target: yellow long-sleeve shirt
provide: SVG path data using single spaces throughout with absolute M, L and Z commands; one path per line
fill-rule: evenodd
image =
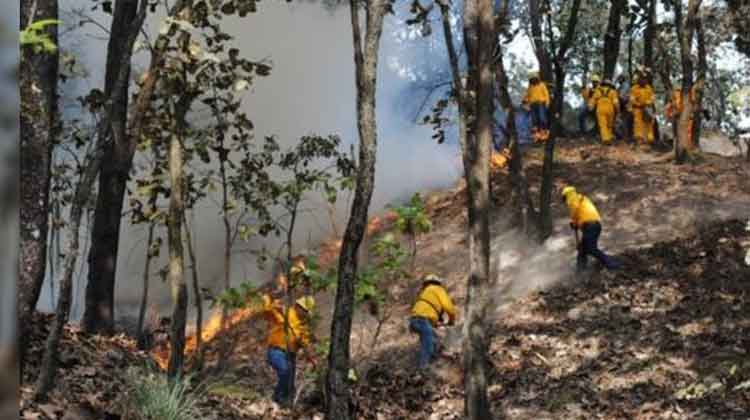
M 545 83 L 540 81 L 540 82 L 535 83 L 528 86 L 525 98 L 529 104 L 542 103 L 546 106 L 550 106 L 550 96 L 547 87 Z
M 596 110 L 594 109 L 600 108 L 616 112 L 619 107 L 618 93 L 615 89 L 605 85 L 601 85 L 596 87 L 591 95 L 588 103 L 589 109 Z
M 636 85 L 631 88 L 631 105 L 635 108 L 643 108 L 654 105 L 655 95 L 653 89 L 650 85 L 640 86 L 641 85 Z
M 288 337 L 285 331 L 284 318 L 285 309 L 279 300 L 274 301 L 267 295 L 263 297 L 263 314 L 268 324 L 267 346 L 285 349 L 292 353 L 310 344 L 311 339 L 311 335 L 308 323 L 306 319 L 298 314 L 295 307 L 288 309 Z
M 601 220 L 598 211 L 590 199 L 582 194 L 575 192 L 566 195 L 566 204 L 570 212 L 571 222 L 576 227 L 581 228 L 585 223 L 598 222 Z
M 415 303 L 412 308 L 412 315 L 418 317 L 429 319 L 436 326 L 442 312 L 446 313 L 453 322 L 456 318 L 456 310 L 452 301 L 444 287 L 434 284 L 430 284 L 421 291 Z

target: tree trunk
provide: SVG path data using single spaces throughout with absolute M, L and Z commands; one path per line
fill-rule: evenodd
M 194 350 L 196 357 L 194 365 L 195 369 L 199 371 L 203 369 L 203 360 L 204 356 L 202 338 L 203 308 L 203 303 L 199 280 L 198 266 L 193 244 L 193 239 L 190 226 L 187 222 L 187 218 L 184 216 L 183 221 L 185 225 L 184 231 L 185 231 L 188 254 L 191 265 L 192 283 L 196 313 L 195 325 L 196 327 L 195 333 L 196 341 L 196 346 Z
M 551 233 L 552 228 L 551 209 L 553 178 L 553 173 L 555 140 L 562 132 L 562 128 L 559 122 L 561 115 L 564 101 L 563 92 L 564 94 L 565 65 L 567 53 L 574 40 L 581 0 L 574 0 L 572 4 L 566 27 L 565 33 L 559 41 L 557 50 L 551 58 L 549 50 L 542 38 L 542 17 L 547 16 L 547 25 L 549 26 L 547 43 L 553 46 L 556 42 L 552 38 L 551 17 L 542 10 L 537 0 L 530 0 L 529 5 L 532 34 L 535 52 L 538 59 L 544 80 L 554 80 L 554 87 L 550 119 L 551 129 L 550 136 L 545 145 L 545 152 L 542 179 L 542 184 L 540 190 L 540 204 L 538 224 L 539 239 L 544 241 Z
M 184 262 L 182 236 L 182 222 L 185 210 L 184 199 L 184 149 L 183 145 L 186 139 L 186 114 L 192 101 L 189 96 L 182 96 L 175 105 L 175 124 L 169 146 L 170 200 L 167 231 L 169 253 L 168 278 L 170 286 L 173 304 L 173 309 L 170 328 L 170 355 L 167 372 L 169 377 L 173 379 L 181 376 L 184 364 L 185 333 L 187 320 L 187 306 L 188 302 L 187 287 L 184 275 Z
M 697 16 L 696 21 L 696 28 L 698 55 L 698 62 L 697 77 L 698 83 L 696 87 L 694 96 L 695 108 L 693 111 L 693 120 L 692 135 L 694 146 L 700 149 L 700 137 L 702 129 L 703 115 L 703 93 L 706 81 L 707 66 L 707 54 L 705 42 L 705 35 L 702 23 L 701 18 Z
M 72 297 L 72 282 L 79 251 L 79 234 L 80 222 L 101 165 L 108 148 L 107 139 L 99 138 L 92 159 L 87 162 L 75 191 L 74 199 L 71 208 L 70 245 L 66 257 L 63 276 L 60 282 L 60 291 L 54 324 L 45 344 L 45 350 L 36 387 L 34 398 L 38 400 L 44 399 L 54 383 L 57 361 L 58 347 L 64 326 L 68 319 Z M 137 17 L 126 33 L 125 49 L 132 51 L 133 46 L 145 19 L 149 0 L 141 0 Z M 127 63 L 122 62 L 112 91 L 117 92 L 128 84 L 128 72 Z M 116 93 L 113 93 L 106 101 L 105 114 L 98 127 L 100 131 L 112 123 L 108 120 L 108 116 L 113 114 L 111 109 L 114 105 Z M 130 54 L 126 54 L 129 63 Z
M 84 312 L 82 326 L 86 332 L 110 334 L 114 331 L 114 296 L 120 225 L 124 196 L 135 149 L 133 143 L 138 140 L 127 136 L 128 84 L 121 86 L 118 91 L 114 91 L 116 80 L 122 63 L 126 63 L 125 69 L 128 79 L 130 72 L 130 58 L 133 51 L 126 46 L 127 32 L 135 19 L 138 7 L 137 0 L 118 0 L 115 4 L 108 46 L 105 79 L 105 97 L 113 98 L 108 117 L 111 125 L 102 128 L 99 133 L 99 137 L 106 138 L 112 136 L 115 140 L 106 151 L 99 178 L 99 190 L 92 231 L 91 245 L 88 260 L 89 265 Z
M 474 108 L 476 113 L 464 161 L 470 164 L 464 168 L 467 185 L 468 222 L 470 265 L 465 313 L 463 349 L 464 357 L 464 379 L 465 393 L 464 417 L 474 420 L 491 418 L 487 393 L 488 366 L 487 353 L 490 333 L 486 329 L 485 321 L 492 282 L 490 278 L 490 237 L 489 226 L 490 194 L 489 163 L 491 151 L 492 135 L 493 81 L 492 52 L 496 42 L 491 0 L 465 0 L 464 5 L 464 38 L 469 66 L 469 86 L 476 89 Z
M 604 36 L 603 52 L 604 68 L 604 79 L 613 80 L 619 55 L 621 36 L 622 33 L 620 24 L 621 16 L 627 6 L 627 0 L 611 0 L 609 14 L 607 30 Z
M 523 158 L 518 140 L 515 124 L 515 112 L 508 89 L 508 78 L 504 67 L 502 49 L 500 45 L 500 56 L 497 60 L 496 67 L 496 83 L 501 106 L 506 110 L 506 118 L 507 122 L 506 127 L 511 155 L 509 163 L 509 173 L 515 197 L 516 207 L 514 216 L 520 223 L 525 234 L 530 234 L 530 227 L 536 225 L 539 216 L 534 207 L 529 189 L 528 181 L 526 177 L 523 165 Z
M 339 259 L 337 290 L 331 332 L 330 347 L 326 385 L 326 417 L 330 420 L 347 420 L 351 418 L 349 405 L 350 401 L 347 379 L 350 360 L 350 337 L 354 298 L 354 284 L 358 269 L 358 252 L 367 224 L 368 210 L 373 190 L 377 141 L 375 98 L 379 44 L 387 2 L 383 0 L 372 0 L 366 3 L 366 29 L 364 47 L 362 43 L 357 0 L 351 0 L 350 4 L 357 94 L 357 116 L 360 141 L 355 193 L 350 215 L 344 236 Z
M 444 1 L 440 0 L 438 2 L 441 13 L 441 19 L 443 26 L 443 32 L 451 70 L 453 88 L 457 99 L 457 109 L 459 117 L 459 142 L 462 152 L 462 158 L 466 157 L 465 151 L 467 146 L 467 121 L 466 114 L 468 110 L 466 93 L 461 80 L 461 75 L 459 67 L 459 59 L 453 40 L 450 11 L 450 4 Z M 467 161 L 464 161 L 465 166 Z
M 22 380 L 26 349 L 26 339 L 32 315 L 36 307 L 45 277 L 48 230 L 50 171 L 53 146 L 57 135 L 57 105 L 58 51 L 35 53 L 31 47 L 21 47 L 19 74 L 20 107 L 20 234 L 19 273 L 17 287 L 17 333 L 19 349 L 19 375 Z M 58 0 L 38 0 L 34 2 L 20 1 L 20 30 L 25 29 L 29 24 L 41 20 L 58 18 Z M 57 25 L 51 25 L 46 28 L 53 42 L 57 44 Z
M 675 141 L 675 161 L 678 163 L 683 163 L 688 155 L 694 148 L 694 144 L 689 134 L 690 130 L 690 121 L 693 111 L 693 106 L 690 100 L 690 93 L 693 83 L 693 62 L 691 56 L 692 44 L 696 27 L 697 15 L 702 0 L 690 0 L 688 6 L 688 13 L 683 23 L 682 14 L 682 7 L 679 1 L 674 0 L 673 4 L 675 15 L 675 27 L 680 46 L 680 50 L 682 71 L 682 99 L 683 109 L 679 116 L 678 121 L 677 139 Z
M 45 400 L 54 383 L 57 366 L 57 359 L 59 342 L 65 325 L 68 319 L 71 305 L 73 277 L 79 252 L 80 235 L 79 230 L 83 213 L 93 189 L 94 182 L 106 150 L 106 144 L 99 143 L 93 155 L 86 164 L 81 178 L 76 188 L 70 214 L 69 241 L 69 247 L 66 254 L 63 276 L 60 282 L 60 290 L 55 317 L 51 330 L 45 344 L 45 350 L 35 388 L 34 399 L 38 401 Z
M 654 40 L 656 33 L 656 5 L 658 0 L 648 0 L 648 6 L 646 27 L 643 40 L 644 42 L 644 65 L 650 69 L 653 69 L 654 64 L 653 53 L 654 47 L 653 49 Z
M 142 296 L 139 309 L 139 314 L 137 328 L 137 345 L 140 350 L 146 350 L 150 345 L 146 332 L 144 330 L 145 317 L 148 305 L 150 269 L 151 263 L 154 256 L 153 247 L 154 238 L 153 238 L 156 225 L 156 221 L 151 221 L 149 224 L 146 255 L 142 280 Z

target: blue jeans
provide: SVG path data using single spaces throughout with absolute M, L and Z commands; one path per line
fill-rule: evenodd
M 542 103 L 532 103 L 531 108 L 532 126 L 538 129 L 549 129 L 548 120 L 548 110 L 547 106 Z
M 435 335 L 430 321 L 424 318 L 418 317 L 412 317 L 409 322 L 409 327 L 412 332 L 419 334 L 420 338 L 420 349 L 418 363 L 418 369 L 425 369 L 435 354 Z
M 588 259 L 588 255 L 591 255 L 598 259 L 601 264 L 610 270 L 619 268 L 619 264 L 613 259 L 598 248 L 598 240 L 601 233 L 601 224 L 597 222 L 585 223 L 582 228 L 582 236 L 580 245 L 578 250 L 577 265 L 578 271 L 582 271 L 587 267 Z
M 278 382 L 274 390 L 273 397 L 273 401 L 285 405 L 290 403 L 295 394 L 295 385 L 294 387 L 296 364 L 296 354 L 287 352 L 275 347 L 269 347 L 267 354 L 267 360 L 276 373 L 278 378 Z

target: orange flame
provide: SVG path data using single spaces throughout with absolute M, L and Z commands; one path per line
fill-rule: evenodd
M 226 326 L 222 327 L 222 311 L 214 311 L 204 324 L 201 331 L 202 345 L 205 346 L 212 342 L 223 331 L 229 330 L 241 323 L 248 321 L 260 313 L 261 307 L 255 305 L 233 311 L 226 317 Z M 336 238 L 330 238 L 319 245 L 318 262 L 322 268 L 328 268 L 337 263 L 343 240 Z M 366 234 L 370 236 L 377 234 L 396 219 L 397 215 L 393 212 L 388 212 L 383 217 L 373 216 L 367 225 Z M 152 358 L 162 370 L 167 370 L 170 354 L 170 343 L 165 341 L 152 350 Z M 192 357 L 197 350 L 198 341 L 195 333 L 187 337 L 184 350 L 186 359 Z

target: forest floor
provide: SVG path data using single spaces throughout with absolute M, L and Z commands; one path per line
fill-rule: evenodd
M 603 147 L 583 141 L 564 141 L 559 144 L 555 177 L 561 182 L 574 184 L 595 201 L 603 218 L 602 248 L 624 262 L 624 268 L 614 273 L 595 269 L 580 277 L 574 274 L 575 251 L 565 209 L 558 199 L 553 202 L 554 234 L 544 244 L 536 245 L 508 224 L 504 204 L 511 193 L 506 172 L 493 173 L 493 195 L 498 208 L 493 211 L 493 269 L 497 276 L 496 309 L 491 318 L 489 397 L 494 417 L 518 419 L 747 419 L 750 406 L 750 268 L 744 264 L 745 251 L 750 245 L 750 166 L 738 159 L 704 155 L 691 164 L 654 163 L 658 153 L 636 152 L 625 146 Z M 445 350 L 428 376 L 414 374 L 417 338 L 407 332 L 406 321 L 418 281 L 392 285 L 385 310 L 389 315 L 374 346 L 371 341 L 378 322 L 363 309 L 356 314 L 352 336 L 352 355 L 360 380 L 353 386 L 359 419 L 459 419 L 463 409 L 459 327 L 439 330 Z M 62 345 L 59 384 L 46 405 L 28 402 L 49 317 L 39 316 L 31 343 L 29 371 L 21 388 L 22 419 L 122 418 L 125 371 L 147 365 L 149 355 L 136 351 L 133 341 L 124 335 L 108 338 L 87 336 L 68 326 Z M 265 361 L 261 326 L 242 324 L 233 332 L 237 345 L 228 373 L 207 383 L 200 401 L 201 419 L 321 418 L 320 399 L 315 379 L 304 376 L 305 364 L 300 362 L 300 402 L 294 413 L 277 409 L 268 401 L 275 380 Z M 463 308 L 468 255 L 465 233 L 464 189 L 460 187 L 424 194 L 435 229 L 418 240 L 417 272 L 433 271 L 441 275 L 459 308 Z M 541 149 L 533 148 L 525 154 L 530 185 L 539 186 Z M 330 320 L 324 317 L 317 332 L 327 336 Z

